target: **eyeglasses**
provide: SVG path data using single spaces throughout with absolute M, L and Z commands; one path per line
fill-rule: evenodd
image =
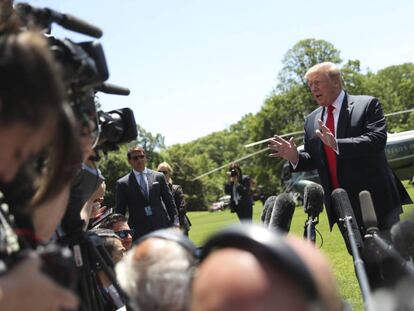
M 143 159 L 147 156 L 143 155 L 137 155 L 135 156 L 131 156 L 131 159 L 137 161 L 135 160 L 142 159 Z
M 128 237 L 128 235 L 131 235 L 132 238 L 134 235 L 134 230 L 132 229 L 128 230 L 126 230 L 116 231 L 115 233 L 119 238 L 123 239 Z
M 166 171 L 157 171 L 159 172 L 165 174 L 163 175 L 167 175 L 170 174 Z

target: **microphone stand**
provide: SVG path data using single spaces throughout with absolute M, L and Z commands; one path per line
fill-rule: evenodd
M 304 235 L 306 239 L 311 241 L 314 243 L 316 243 L 316 226 L 319 222 L 319 220 L 318 216 L 308 215 L 308 218 L 305 223 L 304 230 Z
M 352 217 L 348 216 L 343 217 L 345 218 L 339 218 L 339 221 L 344 223 L 348 235 L 352 253 L 354 261 L 354 264 L 358 281 L 360 286 L 365 307 L 364 309 L 368 311 L 374 311 L 370 287 L 363 260 L 361 259 L 353 230 L 351 225 Z

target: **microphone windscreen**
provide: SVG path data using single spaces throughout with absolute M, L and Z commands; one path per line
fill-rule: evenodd
M 375 211 L 373 202 L 369 191 L 364 190 L 359 193 L 359 198 L 360 204 L 363 223 L 363 224 L 367 233 L 373 230 L 376 231 L 378 230 L 377 219 Z
M 304 192 L 304 212 L 312 216 L 316 217 L 321 213 L 323 209 L 324 197 L 324 191 L 321 185 L 316 183 L 313 183 L 306 186 Z
M 361 234 L 359 230 L 357 221 L 348 196 L 347 192 L 342 188 L 338 188 L 333 191 L 331 195 L 333 208 L 336 213 L 337 217 L 344 219 L 350 217 L 351 219 L 351 228 L 347 228 L 347 230 L 351 229 L 353 231 L 357 245 L 360 246 L 363 246 Z
M 264 218 L 263 222 L 265 227 L 268 227 L 272 213 L 275 202 L 277 197 L 275 196 L 270 196 L 265 202 L 263 213 L 264 214 Z
M 290 194 L 286 193 L 283 193 L 277 196 L 271 216 L 269 224 L 269 229 L 278 229 L 287 233 L 289 232 L 290 228 L 291 222 L 295 208 L 295 202 Z
M 397 250 L 405 259 L 410 260 L 414 259 L 414 222 L 409 220 L 404 220 L 406 221 L 399 222 L 393 225 L 390 230 L 392 243 Z

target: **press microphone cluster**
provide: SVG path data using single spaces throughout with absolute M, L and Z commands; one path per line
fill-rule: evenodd
M 414 269 L 400 254 L 394 247 L 393 245 L 380 236 L 377 223 L 377 219 L 372 199 L 370 193 L 367 191 L 360 191 L 359 197 L 363 222 L 366 230 L 364 240 L 366 247 L 374 253 L 375 258 L 391 258 L 409 275 L 414 276 Z M 391 235 L 394 235 L 393 244 L 395 240 L 396 245 L 399 245 L 400 252 L 407 248 L 402 246 L 407 241 L 409 241 L 406 236 L 413 236 L 412 227 L 408 226 L 407 230 L 404 225 L 397 223 L 391 230 Z
M 315 243 L 316 239 L 316 226 L 319 222 L 319 215 L 323 210 L 324 195 L 324 191 L 321 185 L 314 183 L 315 184 L 310 184 L 305 187 L 304 194 L 304 211 L 308 214 L 308 218 L 306 222 L 305 221 L 304 235 L 306 239 L 310 240 Z

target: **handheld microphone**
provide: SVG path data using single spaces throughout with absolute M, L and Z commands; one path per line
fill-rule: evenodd
M 268 227 L 272 213 L 273 209 L 277 196 L 270 196 L 265 202 L 265 203 L 262 215 L 262 220 L 265 227 Z
M 272 230 L 274 229 L 278 229 L 283 232 L 288 233 L 290 229 L 291 222 L 295 208 L 295 202 L 290 194 L 286 193 L 282 193 L 277 196 L 272 212 L 269 224 L 269 228 Z
M 101 29 L 89 23 L 71 15 L 67 14 L 63 14 L 48 8 L 43 9 L 34 7 L 26 3 L 19 3 L 15 5 L 15 9 L 19 15 L 25 16 L 27 15 L 31 15 L 37 20 L 41 21 L 45 21 L 49 23 L 55 22 L 63 27 L 67 29 L 97 38 L 102 37 L 103 33 Z
M 319 222 L 318 218 L 323 209 L 324 193 L 322 186 L 316 183 L 313 183 L 306 186 L 304 192 L 304 211 L 308 214 L 308 218 L 305 223 L 304 230 L 304 237 L 309 240 L 315 243 L 316 241 L 316 226 Z
M 331 193 L 333 208 L 339 218 L 339 221 L 344 223 L 348 239 L 344 235 L 344 239 L 347 244 L 348 250 L 350 249 L 353 257 L 356 274 L 360 287 L 365 306 L 365 310 L 373 310 L 372 303 L 371 291 L 363 260 L 361 258 L 358 248 L 363 246 L 362 239 L 355 217 L 347 192 L 344 189 L 338 188 Z
M 400 254 L 406 259 L 412 261 L 414 260 L 414 222 L 410 220 L 404 220 L 406 221 L 399 222 L 393 225 L 390 231 L 391 235 L 391 239 L 395 247 Z
M 379 230 L 377 226 L 377 220 L 375 211 L 372 199 L 370 193 L 367 191 L 361 191 L 359 195 L 362 217 L 364 225 L 366 229 L 365 240 L 365 245 L 367 249 L 372 251 L 374 256 L 377 260 L 385 257 L 389 257 L 393 259 L 395 263 L 402 267 L 407 274 L 414 276 L 414 270 L 412 266 L 409 266 L 402 256 L 397 252 L 393 246 L 379 235 Z M 398 240 L 405 240 L 404 236 L 395 239 L 397 243 L 402 243 Z M 398 270 L 394 269 L 394 273 Z

